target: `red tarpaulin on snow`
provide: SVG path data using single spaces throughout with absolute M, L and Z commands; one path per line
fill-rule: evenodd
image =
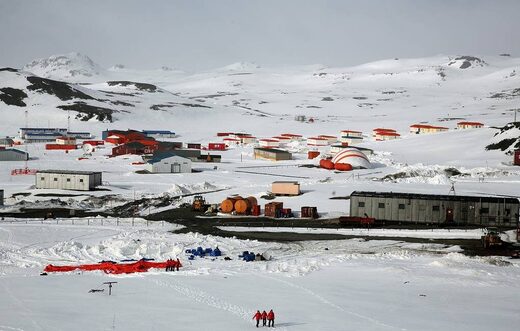
M 179 260 L 169 260 L 162 262 L 157 262 L 142 260 L 132 263 L 103 262 L 96 264 L 90 264 L 71 266 L 57 266 L 50 264 L 45 267 L 44 272 L 68 272 L 76 270 L 89 271 L 101 270 L 109 274 L 121 274 L 126 273 L 147 272 L 150 268 L 163 269 L 170 267 L 174 268 L 183 267 Z

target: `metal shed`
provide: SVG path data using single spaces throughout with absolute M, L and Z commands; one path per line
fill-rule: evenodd
M 92 190 L 96 187 L 102 184 L 102 172 L 80 171 L 56 170 L 42 170 L 36 172 L 35 176 L 36 188 L 41 189 L 52 189 L 75 190 L 87 191 Z
M 372 217 L 382 221 L 393 221 L 397 222 L 451 224 L 464 225 L 505 226 L 516 226 L 518 221 L 520 204 L 518 199 L 506 197 L 472 196 L 418 194 L 389 192 L 370 192 L 354 191 L 350 197 L 350 216 L 361 217 Z
M 163 155 L 150 159 L 147 163 L 147 170 L 153 173 L 191 173 L 191 167 L 192 163 L 190 159 L 173 154 L 171 154 L 168 156 L 163 154 Z
M 290 160 L 292 159 L 292 155 L 290 152 L 278 149 L 268 148 L 255 148 L 254 151 L 254 158 L 256 159 L 260 158 L 261 159 L 276 160 L 274 161 L 283 160 Z
M 29 155 L 27 152 L 17 149 L 12 148 L 8 149 L 0 149 L 0 161 L 25 161 L 29 159 Z

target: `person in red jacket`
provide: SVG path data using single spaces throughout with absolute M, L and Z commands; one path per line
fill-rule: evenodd
M 262 315 L 258 309 L 257 311 L 253 317 L 254 320 L 256 320 L 256 326 L 258 329 L 260 320 L 262 317 Z
M 274 327 L 274 323 L 275 315 L 272 309 L 271 309 L 269 313 L 267 314 L 268 326 L 269 327 Z
M 262 325 L 265 326 L 266 326 L 267 320 L 267 312 L 264 310 L 262 313 Z

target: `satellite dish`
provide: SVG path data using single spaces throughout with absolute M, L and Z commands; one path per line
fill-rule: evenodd
M 94 148 L 91 144 L 83 144 L 83 147 L 82 148 L 85 154 L 91 154 L 93 152 Z

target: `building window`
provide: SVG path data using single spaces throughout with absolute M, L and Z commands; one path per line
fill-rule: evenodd
M 440 206 L 436 205 L 438 206 L 432 206 L 432 211 L 440 211 Z
M 496 217 L 488 217 L 488 222 L 492 223 L 496 222 Z
M 489 208 L 481 208 L 480 211 L 481 214 L 488 214 L 489 212 Z
M 66 181 L 69 182 L 72 180 L 69 178 L 67 178 Z
M 85 181 L 83 179 L 79 179 L 79 182 L 82 183 Z
M 40 180 L 43 181 L 45 180 L 45 177 L 41 177 Z
M 385 203 L 378 203 L 378 208 L 385 208 Z
M 53 178 L 53 179 L 55 182 L 58 181 L 58 178 Z
M 404 210 L 405 208 L 405 204 L 399 204 L 398 207 L 398 209 Z
M 361 201 L 359 202 L 358 203 L 358 207 L 365 207 L 365 202 Z
M 505 211 L 505 215 L 510 215 L 510 209 L 505 209 L 504 213 Z

